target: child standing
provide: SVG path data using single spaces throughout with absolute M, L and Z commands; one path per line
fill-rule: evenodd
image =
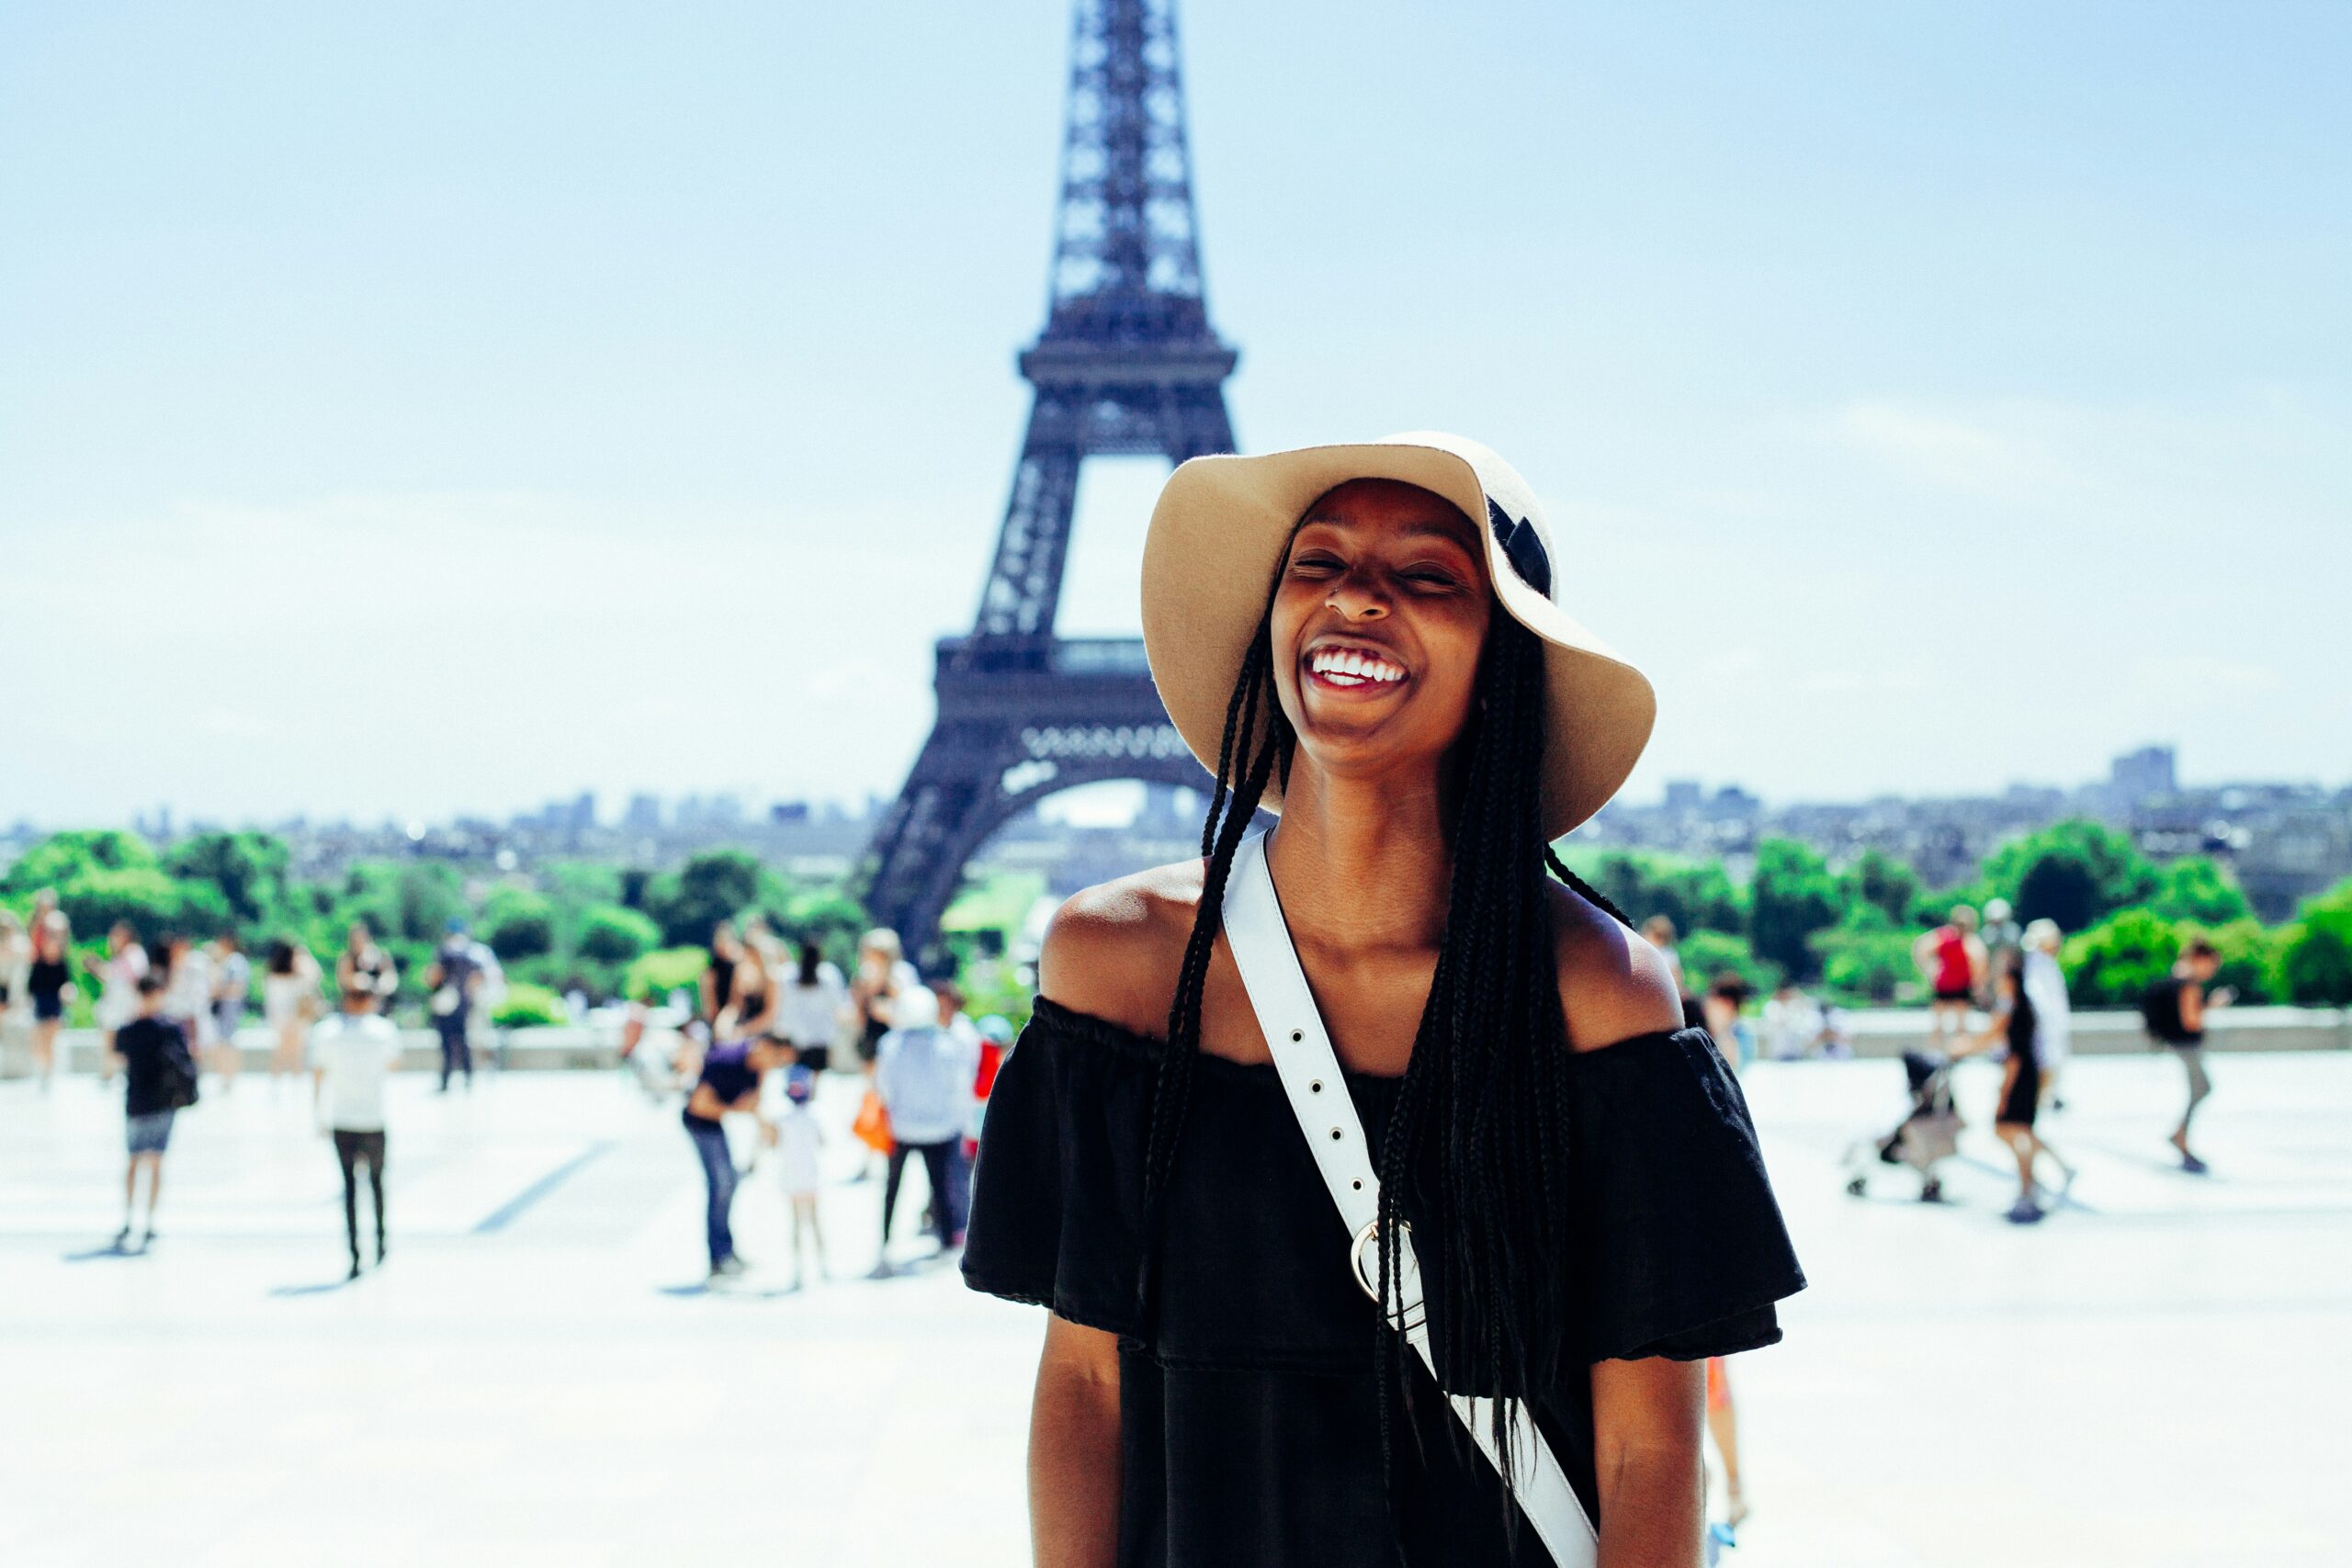
M 827 1139 L 811 1104 L 817 1079 L 815 1071 L 807 1066 L 793 1066 L 786 1074 L 785 1085 L 786 1105 L 777 1121 L 776 1151 L 783 1190 L 790 1203 L 792 1221 L 793 1289 L 801 1288 L 804 1237 L 813 1249 L 820 1280 L 829 1277 L 818 1210 L 818 1195 L 821 1184 L 820 1152 Z

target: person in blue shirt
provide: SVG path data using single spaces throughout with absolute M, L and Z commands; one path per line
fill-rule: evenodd
M 877 1043 L 875 1087 L 888 1115 L 893 1140 L 885 1188 L 880 1255 L 873 1277 L 885 1278 L 894 1271 L 888 1257 L 889 1233 L 908 1156 L 921 1156 L 933 1194 L 933 1221 L 943 1254 L 952 1249 L 964 1225 L 954 1170 L 967 1122 L 978 1062 L 978 1036 L 965 1037 L 940 1025 L 938 999 L 932 990 L 919 987 L 901 991 L 892 1002 L 894 1025 Z

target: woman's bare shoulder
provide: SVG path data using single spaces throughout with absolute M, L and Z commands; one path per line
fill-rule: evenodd
M 1684 1021 L 1679 993 L 1665 957 L 1653 944 L 1572 889 L 1555 884 L 1550 886 L 1557 976 L 1571 1049 L 1583 1053 L 1642 1035 L 1679 1029 Z
M 1039 959 L 1039 993 L 1066 1007 L 1149 1037 L 1162 1034 L 1204 882 L 1203 863 L 1192 861 L 1144 871 L 1081 890 L 1062 903 L 1047 927 Z

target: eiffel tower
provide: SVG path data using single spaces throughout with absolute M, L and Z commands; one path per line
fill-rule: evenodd
M 1047 795 L 1089 783 L 1123 779 L 1204 787 L 1209 781 L 1170 723 L 1149 677 L 1139 638 L 1059 638 L 1056 626 L 1080 469 L 1092 455 L 1161 455 L 1172 462 L 1235 447 L 1222 388 L 1238 357 L 1209 325 L 1197 245 L 1173 0 L 1077 0 L 1047 321 L 1017 362 L 1035 400 L 973 631 L 936 645 L 936 724 L 874 841 L 866 905 L 927 971 L 941 961 L 937 925 L 969 858 L 994 829 Z

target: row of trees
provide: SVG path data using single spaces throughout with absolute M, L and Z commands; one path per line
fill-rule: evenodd
M 1792 839 L 1764 840 L 1747 882 L 1736 885 L 1721 863 L 1642 852 L 1571 852 L 1574 867 L 1637 919 L 1663 913 L 1679 927 L 1687 972 L 1701 979 L 1733 970 L 1761 989 L 1788 976 L 1850 1001 L 1901 1001 L 1917 988 L 1910 946 L 1956 904 L 2008 898 L 2020 922 L 2049 917 L 2068 935 L 2062 957 L 2078 1003 L 2129 1006 L 2193 933 L 2207 934 L 2223 953 L 2223 979 L 2249 1001 L 2352 1004 L 2352 881 L 2305 903 L 2293 921 L 2269 928 L 2257 921 L 2224 867 L 2199 856 L 2153 865 L 2126 839 L 2090 820 L 2070 820 L 2003 845 L 1965 886 L 1929 891 L 1906 863 L 1873 850 L 1835 871 L 1821 853 Z M 159 852 L 133 833 L 104 830 L 61 832 L 35 845 L 0 876 L 0 905 L 26 910 L 38 888 L 54 888 L 85 950 L 119 919 L 151 940 L 171 931 L 203 938 L 229 929 L 257 952 L 281 937 L 301 942 L 323 957 L 340 947 L 352 921 L 365 921 L 410 975 L 421 974 L 449 921 L 462 919 L 495 951 L 518 986 L 517 1013 L 548 1007 L 550 994 L 577 987 L 594 998 L 653 994 L 695 981 L 712 925 L 757 911 L 781 932 L 818 937 L 836 962 L 847 964 L 865 913 L 840 886 L 795 884 L 739 850 L 707 852 L 667 873 L 571 860 L 477 884 L 437 861 L 364 860 L 324 882 L 294 878 L 287 845 L 265 832 L 210 832 Z
M 2129 1006 L 2170 966 L 2183 941 L 2206 934 L 2222 953 L 2222 980 L 2247 1000 L 2337 1006 L 2352 1002 L 2352 881 L 2306 902 L 2292 921 L 2270 928 L 2259 922 L 2224 866 L 2201 855 L 2154 865 L 2124 837 L 2094 821 L 2074 818 L 2011 841 L 1985 859 L 1973 881 L 1956 888 L 1928 890 L 1906 863 L 1871 849 L 1837 871 L 1820 852 L 1794 840 L 1767 839 L 1758 845 L 1754 873 L 1745 886 L 1735 884 L 1720 863 L 1642 852 L 1588 852 L 1568 856 L 1574 868 L 1635 919 L 1666 914 L 1679 930 L 1686 970 L 1697 979 L 1734 971 L 1762 989 L 1788 976 L 1851 1001 L 1905 1000 L 1919 987 L 1910 949 L 1919 933 L 1943 921 L 1954 906 L 2006 897 L 2020 922 L 2050 918 L 2068 937 L 2061 956 L 2075 1002 L 2088 1006 Z
M 550 1010 L 554 994 L 577 987 L 597 999 L 620 994 L 650 995 L 695 981 L 711 928 L 720 919 L 761 912 L 779 931 L 816 936 L 837 961 L 846 961 L 865 921 L 862 908 L 838 886 L 796 885 L 740 850 L 707 852 L 666 874 L 577 861 L 550 863 L 534 874 L 470 884 L 446 863 L 364 859 L 328 881 L 305 882 L 291 875 L 288 847 L 270 834 L 252 831 L 201 833 L 159 852 L 134 833 L 101 830 L 60 832 L 33 846 L 0 876 L 0 904 L 25 913 L 40 888 L 54 889 L 82 950 L 92 951 L 116 921 L 128 921 L 148 942 L 175 931 L 200 939 L 231 931 L 257 955 L 279 939 L 302 942 L 324 961 L 342 947 L 351 923 L 363 921 L 409 976 L 421 976 L 451 921 L 463 921 L 496 953 L 514 983 L 514 1021 Z

